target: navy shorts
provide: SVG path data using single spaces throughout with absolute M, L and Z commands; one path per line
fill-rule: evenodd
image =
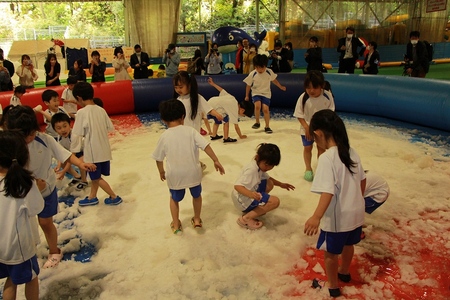
M 100 179 L 102 175 L 107 176 L 111 175 L 110 174 L 110 161 L 104 161 L 106 162 L 95 163 L 96 167 L 96 171 L 91 172 L 89 171 L 88 173 L 91 180 L 96 180 Z
M 302 141 L 303 146 L 309 146 L 313 145 L 314 141 L 314 140 L 307 141 L 309 140 L 307 140 L 305 135 L 301 135 Z
M 266 105 L 269 106 L 270 106 L 270 99 L 266 97 L 259 95 L 255 95 L 257 96 L 253 96 L 252 99 L 253 103 L 255 103 L 259 101 L 261 101 L 261 103 Z
M 52 217 L 57 214 L 58 208 L 58 202 L 57 189 L 55 188 L 49 196 L 44 197 L 44 207 L 43 209 L 38 215 L 39 218 L 48 218 Z
M 177 190 L 170 189 L 170 191 L 171 197 L 174 201 L 179 202 L 184 199 L 185 193 L 185 189 Z M 197 198 L 200 197 L 202 190 L 201 184 L 194 187 L 189 188 L 191 195 L 193 198 Z
M 365 212 L 369 214 L 370 214 L 374 211 L 380 206 L 385 202 L 383 202 L 379 203 L 374 200 L 370 197 L 365 197 Z
M 336 233 L 332 232 L 328 232 L 321 230 L 320 233 L 316 248 L 320 250 L 323 250 L 333 254 L 341 254 L 343 250 L 344 246 L 353 245 L 359 243 L 361 239 L 362 227 L 361 226 L 351 231 L 345 232 L 338 232 Z
M 262 196 L 261 200 L 260 201 L 254 200 L 247 209 L 246 209 L 242 212 L 246 213 L 251 211 L 260 205 L 263 205 L 267 203 L 270 197 L 271 196 L 267 193 L 266 192 L 267 183 L 267 179 L 263 179 L 265 180 L 262 180 L 257 189 L 257 192 L 261 194 Z
M 33 279 L 38 275 L 40 271 L 36 255 L 24 262 L 16 265 L 7 265 L 0 262 L 0 278 L 10 277 L 14 285 L 18 285 L 30 282 Z
M 229 118 L 227 114 L 223 119 L 223 121 L 219 121 L 216 117 L 213 116 L 208 114 L 207 117 L 208 120 L 213 119 L 215 124 L 229 123 L 227 122 L 229 122 Z
M 82 150 L 81 152 L 75 153 L 75 156 L 78 158 L 83 157 L 84 154 Z

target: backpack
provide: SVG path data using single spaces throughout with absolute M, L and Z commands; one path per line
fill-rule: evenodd
M 197 57 L 194 61 L 193 58 L 189 59 L 187 66 L 187 72 L 190 74 L 195 74 L 197 69 L 197 62 L 200 57 Z
M 333 96 L 334 97 L 333 93 L 332 92 L 330 83 L 327 81 L 325 81 L 324 90 L 326 90 L 330 92 Z M 309 94 L 305 91 L 302 101 L 302 106 L 304 110 L 304 106 L 306 102 L 309 98 Z M 327 98 L 329 97 L 325 94 L 323 95 Z M 330 100 L 329 98 L 328 100 Z
M 423 41 L 426 47 L 426 48 L 428 55 L 428 60 L 430 63 L 433 59 L 434 49 L 432 44 L 431 44 L 427 41 Z

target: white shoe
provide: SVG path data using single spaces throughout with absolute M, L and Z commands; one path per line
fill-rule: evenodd
M 60 249 L 60 253 L 56 254 L 49 254 L 48 258 L 44 265 L 43 266 L 44 270 L 46 268 L 53 268 L 57 266 L 61 260 L 63 256 L 62 252 Z

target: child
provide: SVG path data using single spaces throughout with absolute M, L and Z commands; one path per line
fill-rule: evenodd
M 311 183 L 314 177 L 311 164 L 312 156 L 312 150 L 314 141 L 309 132 L 309 123 L 314 113 L 321 110 L 326 109 L 334 110 L 335 108 L 333 96 L 330 92 L 324 89 L 325 81 L 323 74 L 319 71 L 313 70 L 307 73 L 304 80 L 304 86 L 305 92 L 298 98 L 293 116 L 297 117 L 301 125 L 300 130 L 301 137 L 304 148 L 303 149 L 303 154 L 306 170 L 303 178 Z M 324 151 L 324 149 L 317 147 L 319 157 Z
M 110 196 L 103 201 L 107 205 L 117 205 L 122 202 L 122 198 L 115 193 L 102 175 L 106 176 L 110 176 L 110 161 L 112 157 L 108 136 L 108 131 L 113 131 L 114 128 L 109 117 L 103 108 L 95 104 L 93 100 L 94 92 L 93 87 L 88 82 L 78 82 L 73 89 L 73 94 L 78 101 L 82 101 L 84 107 L 78 111 L 72 132 L 78 136 L 84 137 L 84 161 L 96 164 L 96 172 L 88 172 L 92 182 L 90 194 L 84 199 L 79 201 L 79 206 L 84 206 L 95 205 L 99 203 L 97 196 L 97 192 L 99 187 L 105 191 Z
M 72 91 L 74 87 L 78 80 L 74 77 L 70 76 L 67 79 L 67 87 L 63 92 L 61 98 L 63 102 L 63 108 L 66 110 L 70 117 L 74 119 L 77 111 L 77 102 L 74 96 L 73 95 Z
M 215 83 L 211 77 L 208 79 L 208 83 L 219 91 L 219 97 L 212 97 L 208 102 L 213 108 L 223 116 L 224 128 L 223 126 L 224 136 L 223 142 L 226 143 L 235 142 L 238 140 L 229 137 L 229 123 L 235 124 L 234 125 L 236 132 L 241 139 L 247 138 L 247 136 L 242 134 L 240 128 L 238 124 L 238 120 L 239 116 L 243 116 L 252 117 L 254 109 L 253 104 L 248 101 L 242 101 L 238 103 L 236 100 L 236 98 L 229 94 L 221 87 Z M 212 118 L 215 122 L 213 128 L 213 132 L 211 138 L 213 140 L 219 139 L 222 137 L 217 135 L 218 127 L 223 122 L 218 120 L 214 117 L 208 115 L 208 118 Z
M 243 81 L 247 84 L 245 100 L 249 101 L 250 89 L 252 92 L 252 100 L 255 105 L 255 111 L 254 109 L 256 123 L 251 127 L 254 129 L 260 128 L 260 115 L 261 107 L 264 114 L 265 126 L 265 132 L 269 134 L 273 132 L 269 126 L 270 116 L 269 110 L 271 94 L 270 82 L 272 82 L 283 91 L 286 91 L 286 87 L 280 84 L 276 78 L 277 76 L 272 70 L 267 68 L 268 61 L 268 57 L 258 53 L 254 58 L 253 63 L 255 70 L 251 71 L 250 73 Z
M 390 189 L 388 184 L 385 179 L 375 172 L 366 170 L 365 172 L 366 176 L 366 183 L 364 196 L 365 202 L 365 213 L 371 214 L 380 206 L 386 201 L 390 193 Z
M 280 198 L 268 194 L 274 186 L 278 186 L 289 191 L 296 188 L 288 183 L 283 183 L 269 176 L 266 172 L 272 169 L 279 164 L 281 157 L 279 147 L 273 144 L 263 143 L 258 146 L 256 155 L 252 161 L 242 170 L 240 176 L 235 183 L 231 196 L 235 207 L 244 214 L 237 219 L 237 224 L 245 228 L 253 230 L 261 228 L 264 224 L 257 218 L 275 209 L 280 205 Z
M 21 99 L 24 94 L 26 93 L 26 88 L 20 85 L 16 87 L 15 86 L 14 92 L 10 100 L 10 105 L 16 106 L 18 105 L 22 105 L 21 103 Z
M 202 172 L 199 160 L 199 153 L 198 149 L 201 148 L 213 160 L 216 170 L 222 174 L 226 173 L 208 142 L 202 137 L 198 131 L 188 126 L 183 126 L 183 120 L 187 114 L 184 105 L 179 101 L 174 99 L 162 102 L 159 107 L 161 118 L 168 128 L 161 136 L 152 157 L 155 158 L 162 182 L 167 179 L 168 186 L 170 191 L 170 207 L 172 218 L 171 228 L 174 234 L 182 233 L 182 225 L 179 219 L 179 203 L 184 197 L 186 188 L 189 188 L 193 199 L 194 215 L 191 219 L 191 223 L 194 228 L 202 228 L 202 220 L 200 216 L 202 204 L 201 187 Z M 167 173 L 164 168 L 163 160 L 166 159 Z
M 51 125 L 51 119 L 54 114 L 59 113 L 64 113 L 69 115 L 67 111 L 63 107 L 59 105 L 60 103 L 59 96 L 57 92 L 53 90 L 48 89 L 43 92 L 41 97 L 45 105 L 47 105 L 48 109 L 44 111 L 42 110 L 42 106 L 35 107 L 35 111 L 41 113 L 44 117 L 44 122 L 46 125 L 46 133 L 53 137 L 57 139 L 58 135 Z
M 350 146 L 345 126 L 342 120 L 331 110 L 321 110 L 314 114 L 310 122 L 309 131 L 318 145 L 326 151 L 319 157 L 317 171 L 310 191 L 321 194 L 319 203 L 313 215 L 306 221 L 304 231 L 308 235 L 317 234 L 319 225 L 321 225 L 320 235 L 317 244 L 317 248 L 325 251 L 325 267 L 328 281 L 324 282 L 314 279 L 312 285 L 315 289 L 327 286 L 330 296 L 337 297 L 341 295 L 338 285 L 338 278 L 342 281 L 347 282 L 351 280 L 349 269 L 354 251 L 354 244 L 359 243 L 364 221 L 364 201 L 363 197 L 365 184 L 365 176 L 359 156 Z M 341 261 L 340 267 L 338 258 L 341 253 Z
M 17 285 L 25 283 L 25 294 L 27 299 L 39 299 L 39 283 L 38 279 L 39 269 L 36 253 L 36 247 L 38 235 L 37 229 L 36 216 L 44 207 L 44 201 L 31 172 L 25 169 L 29 159 L 29 155 L 25 141 L 20 134 L 10 131 L 0 131 L 0 220 L 2 220 L 2 233 L 0 237 L 0 278 L 7 278 L 3 289 L 3 299 L 16 299 Z
M 51 124 L 53 128 L 58 134 L 57 142 L 61 145 L 67 150 L 75 154 L 75 156 L 81 159 L 83 155 L 82 148 L 82 141 L 81 137 L 72 134 L 72 130 L 70 126 L 70 118 L 66 114 L 60 113 L 54 114 L 51 120 Z M 59 163 L 55 170 L 58 180 L 62 179 L 66 173 L 70 173 L 74 178 L 69 185 L 77 185 L 76 188 L 78 190 L 83 190 L 88 184 L 86 177 L 86 173 L 84 170 L 80 170 L 80 174 L 75 171 L 72 166 L 68 163 Z
M 158 68 L 157 78 L 162 78 L 166 77 L 165 65 L 161 64 L 160 64 Z
M 74 61 L 74 63 L 73 67 L 69 69 L 68 78 L 70 77 L 74 77 L 78 83 L 79 80 L 80 81 L 86 81 L 86 73 L 84 69 L 83 68 L 83 63 L 82 59 L 78 59 Z
M 57 143 L 55 139 L 48 135 L 39 132 L 39 125 L 34 111 L 31 107 L 25 106 L 17 106 L 9 109 L 6 115 L 6 120 L 5 127 L 9 130 L 18 130 L 23 136 L 28 146 L 30 157 L 28 168 L 37 180 L 40 191 L 45 201 L 45 207 L 38 215 L 39 224 L 43 231 L 49 247 L 49 254 L 48 259 L 42 268 L 56 267 L 61 259 L 63 255 L 57 244 L 57 231 L 53 221 L 53 216 L 57 214 L 58 207 L 58 203 L 56 187 L 56 176 L 51 164 L 54 157 L 57 161 L 65 162 L 67 161 L 77 166 L 81 169 L 88 170 L 88 169 L 95 170 L 95 165 L 85 163 L 76 157 Z

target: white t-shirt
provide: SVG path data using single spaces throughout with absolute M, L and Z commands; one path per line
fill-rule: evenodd
M 41 133 L 37 133 L 35 138 L 32 142 L 28 144 L 28 148 L 30 156 L 30 160 L 28 168 L 36 178 L 43 179 L 47 185 L 45 189 L 41 192 L 44 197 L 48 196 L 56 188 L 56 178 L 54 170 L 52 166 L 52 159 L 54 158 L 60 162 L 64 162 L 68 160 L 72 154 L 72 153 L 62 147 L 54 138 L 49 135 Z
M 36 239 L 39 235 L 37 226 L 36 215 L 40 213 L 44 207 L 44 200 L 35 182 L 28 193 L 24 198 L 19 198 L 5 197 L 3 192 L 4 186 L 3 177 L 0 177 L 0 211 L 0 224 L 2 231 L 0 238 L 0 263 L 8 265 L 17 265 L 33 257 L 36 253 Z
M 13 94 L 10 99 L 10 105 L 14 106 L 21 105 L 21 101 L 18 97 Z
M 84 137 L 84 145 L 83 149 L 84 153 L 84 162 L 89 163 L 97 163 L 109 161 L 113 158 L 112 157 L 108 134 L 109 131 L 114 131 L 114 127 L 109 117 L 104 109 L 97 105 L 92 104 L 78 110 L 74 125 L 72 130 L 72 134 L 82 137 Z
M 58 135 L 51 125 L 51 121 L 48 121 L 44 116 L 44 122 L 46 125 L 46 133 L 55 138 L 59 137 L 58 136 Z M 59 106 L 57 112 L 53 112 L 49 109 L 46 110 L 46 112 L 50 114 L 52 116 L 56 114 L 57 113 L 64 113 L 69 116 L 68 112 L 61 106 Z
M 202 113 L 207 114 L 212 110 L 212 108 L 208 103 L 203 96 L 199 95 L 198 96 L 198 107 L 197 114 L 194 120 L 191 119 L 191 108 L 190 97 L 189 95 L 185 95 L 183 96 L 179 96 L 177 99 L 181 101 L 184 105 L 185 106 L 186 114 L 184 121 L 184 125 L 187 126 L 192 127 L 198 132 L 200 132 L 201 125 L 202 119 Z
M 271 178 L 267 173 L 260 170 L 256 161 L 257 160 L 253 160 L 243 168 L 238 179 L 236 181 L 234 185 L 240 185 L 246 188 L 251 191 L 257 191 L 258 187 L 262 180 Z M 243 211 L 247 209 L 254 200 L 255 199 L 250 198 L 238 193 L 234 188 L 231 194 L 231 196 L 234 205 L 238 210 Z
M 344 164 L 340 161 L 337 145 L 326 150 L 319 158 L 315 176 L 311 187 L 311 191 L 319 194 L 325 192 L 333 195 L 332 199 L 324 215 L 321 220 L 321 229 L 328 232 L 347 232 L 355 229 L 364 224 L 365 204 L 361 189 L 361 181 L 366 177 L 358 155 L 351 147 L 350 152 L 350 157 L 357 165 L 353 170 L 356 174 L 351 174 Z
M 255 70 L 249 73 L 249 75 L 242 81 L 249 86 L 251 86 L 252 96 L 263 96 L 270 99 L 271 97 L 271 82 L 277 78 L 277 74 L 275 74 L 270 68 L 266 68 L 265 72 L 259 73 Z
M 309 125 L 313 115 L 320 110 L 329 109 L 334 111 L 335 109 L 334 99 L 330 91 L 322 90 L 324 92 L 320 96 L 315 98 L 310 96 L 306 101 L 304 107 L 302 104 L 303 98 L 306 93 L 304 93 L 298 98 L 293 115 L 297 118 L 301 118 L 305 120 L 308 125 Z M 302 125 L 300 127 L 301 135 L 305 135 L 305 130 Z
M 67 112 L 75 114 L 77 111 L 77 105 L 73 103 L 67 103 L 63 101 L 63 106 L 64 108 Z M 71 90 L 67 87 L 63 92 L 61 98 L 63 100 L 74 100 L 76 101 L 75 97 L 73 95 L 72 90 Z
M 170 189 L 178 190 L 196 186 L 201 183 L 202 175 L 202 171 L 199 160 L 199 148 L 203 150 L 209 145 L 209 142 L 201 136 L 199 132 L 188 126 L 179 125 L 174 127 L 168 128 L 160 137 L 157 146 L 151 157 L 157 161 L 163 161 L 166 157 L 165 170 L 167 184 Z
M 237 124 L 239 119 L 239 106 L 237 101 L 235 97 L 231 95 L 223 89 L 222 90 L 219 95 L 220 96 L 210 98 L 208 102 L 211 107 L 224 117 L 227 116 L 229 117 L 229 123 L 233 124 Z
M 375 201 L 379 203 L 385 202 L 389 196 L 390 192 L 389 186 L 385 179 L 376 173 L 372 171 L 366 171 L 366 186 L 365 190 L 364 197 L 371 197 Z

